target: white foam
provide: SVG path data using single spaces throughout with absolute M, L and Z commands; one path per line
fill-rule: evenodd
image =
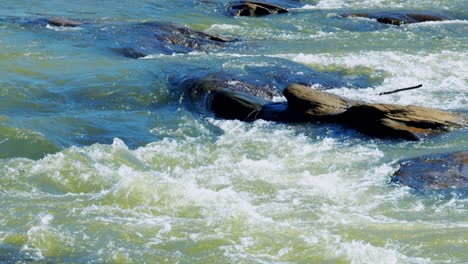
M 62 229 L 62 221 L 70 214 L 82 225 L 100 224 L 134 243 L 144 247 L 172 248 L 174 242 L 190 245 L 215 240 L 223 241 L 218 249 L 228 258 L 235 260 L 275 262 L 286 261 L 292 257 L 306 258 L 310 249 L 320 256 L 359 263 L 376 260 L 391 264 L 393 260 L 420 263 L 420 259 L 405 255 L 401 245 L 374 246 L 361 235 L 346 230 L 366 227 L 378 237 L 381 228 L 400 231 L 402 225 L 411 230 L 422 227 L 430 230 L 467 227 L 461 220 L 448 223 L 444 221 L 408 220 L 406 214 L 426 212 L 430 206 L 421 207 L 405 188 L 391 188 L 386 184 L 395 167 L 383 161 L 384 155 L 377 144 L 366 141 L 348 142 L 339 138 L 322 135 L 312 137 L 299 133 L 295 127 L 263 121 L 249 123 L 233 120 L 208 119 L 209 125 L 218 127 L 223 133 L 215 137 L 211 135 L 173 139 L 167 138 L 131 151 L 121 139 L 115 139 L 111 145 L 96 144 L 88 147 L 73 147 L 61 153 L 50 155 L 39 161 L 23 161 L 33 167 L 23 166 L 34 178 L 40 175 L 47 180 L 52 179 L 54 184 L 62 183 L 68 191 L 82 194 L 72 199 L 67 208 L 74 207 L 64 215 L 43 214 L 38 217 L 36 227 L 27 234 L 31 239 L 25 248 L 29 253 L 39 249 L 33 256 L 47 255 L 48 246 L 43 245 L 42 237 L 68 245 L 79 242 L 82 237 L 106 234 L 106 229 L 78 235 Z M 455 199 L 435 206 L 432 214 L 452 212 L 461 215 L 465 201 Z M 103 257 L 118 251 L 126 242 L 117 241 L 100 252 Z M 90 188 L 88 181 L 102 184 L 97 188 Z M 72 189 L 65 183 L 75 181 Z M 47 193 L 46 188 L 35 195 Z M 21 181 L 32 181 L 27 176 Z M 72 230 L 77 223 L 70 223 Z M 88 240 L 83 243 L 94 243 Z
M 207 31 L 211 32 L 212 31 L 217 31 L 230 32 L 234 33 L 238 31 L 238 30 L 242 28 L 242 27 L 238 25 L 228 24 L 213 24 Z
M 399 252 L 395 249 L 383 247 L 373 246 L 372 244 L 361 241 L 354 241 L 342 243 L 336 253 L 338 256 L 342 255 L 349 259 L 351 263 L 375 263 L 378 259 L 378 263 L 387 264 L 392 264 L 404 262 L 405 263 L 416 263 L 420 264 L 427 263 L 432 263 L 431 258 L 409 257 Z
M 48 24 L 47 23 L 46 28 L 49 29 L 56 31 L 79 31 L 83 29 L 84 28 L 78 27 L 67 27 L 59 26 L 55 26 Z
M 439 1 L 436 3 L 431 0 L 408 1 L 388 0 L 366 0 L 362 1 L 344 0 L 320 0 L 314 5 L 307 4 L 300 9 L 330 9 L 353 8 L 376 8 L 378 7 L 383 8 L 387 8 L 391 7 L 392 9 L 399 8 L 412 8 L 424 6 L 431 7 L 435 9 L 437 8 L 446 9 L 450 8 L 445 1 Z
M 455 25 L 459 24 L 462 25 L 466 25 L 468 24 L 468 20 L 446 20 L 442 21 L 429 21 L 425 22 L 408 24 L 407 24 L 403 26 L 411 28 L 424 27 L 430 26 L 449 25 Z
M 468 87 L 466 83 L 468 79 L 468 57 L 466 53 L 462 52 L 444 51 L 437 53 L 420 52 L 415 54 L 406 54 L 401 52 L 387 51 L 368 51 L 359 53 L 337 54 L 283 54 L 277 56 L 308 65 L 319 65 L 332 66 L 337 65 L 350 68 L 363 66 L 372 68 L 376 71 L 383 71 L 391 75 L 384 80 L 383 84 L 372 89 L 349 89 L 341 88 L 328 91 L 355 99 L 375 102 L 392 103 L 407 105 L 411 104 L 446 109 L 464 109 L 468 103 Z M 423 83 L 423 88 L 385 96 L 378 96 L 379 93 L 415 85 Z

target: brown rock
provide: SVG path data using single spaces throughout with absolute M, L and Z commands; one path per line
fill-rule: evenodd
M 460 115 L 430 108 L 417 106 L 403 106 L 391 104 L 360 104 L 351 107 L 342 115 L 343 123 L 348 125 L 363 133 L 379 137 L 403 138 L 405 139 L 416 140 L 425 135 L 436 134 L 446 131 L 450 128 L 461 127 L 465 126 L 465 122 Z
M 306 116 L 306 119 L 315 120 L 332 121 L 339 115 L 344 113 L 348 108 L 356 103 L 356 102 L 328 93 L 319 91 L 303 85 L 297 84 L 291 84 L 282 92 L 288 101 L 288 106 L 291 110 Z
M 367 104 L 363 102 L 354 101 L 332 94 L 313 89 L 299 84 L 291 84 L 283 92 L 288 101 L 288 110 L 294 114 L 288 113 L 287 117 L 294 117 L 293 120 L 317 121 L 334 122 L 346 125 L 368 135 L 384 138 L 399 138 L 413 140 L 419 140 L 422 136 L 440 133 L 452 128 L 462 127 L 466 125 L 466 121 L 460 115 L 426 107 L 414 106 L 405 106 L 390 104 Z
M 448 154 L 429 156 L 400 161 L 400 169 L 392 176 L 392 182 L 411 187 L 416 190 L 448 190 L 461 189 L 468 190 L 468 151 L 462 151 Z
M 231 7 L 232 11 L 235 16 L 263 16 L 273 14 L 278 14 L 285 13 L 289 12 L 285 8 L 278 6 L 266 3 L 261 2 L 241 1 L 239 3 L 235 4 Z

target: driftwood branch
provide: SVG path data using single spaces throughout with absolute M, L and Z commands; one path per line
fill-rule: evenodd
M 378 95 L 386 95 L 395 93 L 403 91 L 411 90 L 415 89 L 420 88 L 424 85 L 420 84 L 419 85 L 405 88 L 403 88 L 391 91 L 379 93 Z

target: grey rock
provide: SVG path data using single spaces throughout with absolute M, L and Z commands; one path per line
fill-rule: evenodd
M 468 151 L 462 151 L 453 153 L 427 156 L 400 161 L 400 167 L 398 171 L 393 174 L 392 182 L 407 186 L 419 191 L 432 190 L 468 190 Z

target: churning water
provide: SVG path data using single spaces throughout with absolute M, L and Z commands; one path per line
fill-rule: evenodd
M 416 142 L 393 141 L 373 139 L 335 125 L 313 124 L 281 124 L 259 120 L 252 123 L 217 119 L 189 108 L 171 85 L 173 79 L 215 72 L 249 73 L 260 82 L 279 82 L 265 70 L 293 63 L 347 80 L 351 85 L 332 88 L 330 92 L 365 101 L 419 105 L 466 112 L 468 101 L 468 29 L 466 1 L 336 0 L 304 1 L 288 14 L 256 18 L 233 18 L 225 16 L 226 2 L 193 0 L 47 1 L 2 0 L 0 4 L 0 229 L 0 263 L 11 263 L 302 263 L 468 263 L 468 196 L 459 194 L 417 193 L 407 188 L 389 184 L 390 175 L 398 169 L 397 160 L 428 154 L 468 149 L 468 130 L 461 130 Z M 121 57 L 108 49 L 109 42 L 80 28 L 37 28 L 9 22 L 12 17 L 27 20 L 57 16 L 123 24 L 154 20 L 179 23 L 191 28 L 241 40 L 232 48 L 218 51 L 171 55 L 153 54 L 138 60 Z M 341 19 L 339 13 L 363 10 L 392 10 L 396 9 L 432 11 L 452 15 L 453 21 L 421 23 L 399 27 L 379 24 L 371 19 Z M 423 83 L 424 88 L 386 96 L 377 96 L 381 92 Z

